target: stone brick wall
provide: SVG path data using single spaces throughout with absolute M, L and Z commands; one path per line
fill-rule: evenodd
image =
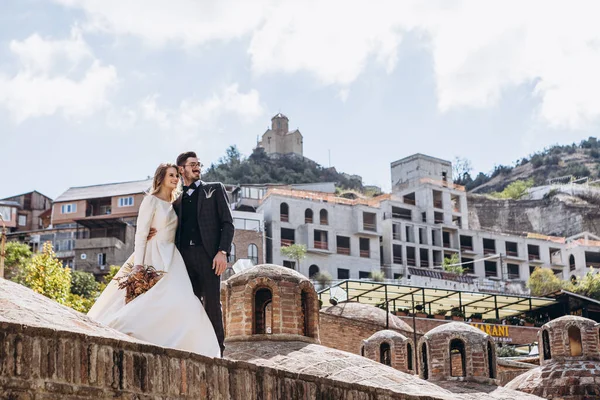
M 387 330 L 378 332 L 363 342 L 362 351 L 365 357 L 378 362 L 382 362 L 381 357 L 381 345 L 386 342 L 390 348 L 390 366 L 405 373 L 414 373 L 415 365 L 414 350 L 414 346 L 411 340 L 393 331 Z M 413 350 L 411 355 L 412 363 L 409 364 L 408 353 L 408 345 Z
M 368 338 L 377 332 L 385 328 L 378 324 L 354 320 L 347 318 L 320 313 L 320 339 L 322 345 L 340 350 L 347 351 L 359 355 L 363 340 Z M 412 332 L 403 331 L 391 329 L 400 333 L 412 339 Z
M 381 389 L 331 380 L 308 375 L 291 373 L 241 362 L 208 358 L 184 352 L 148 345 L 43 328 L 36 328 L 5 322 L 0 324 L 0 398 L 13 400 L 88 399 L 144 399 L 148 400 L 179 399 L 359 399 L 418 399 L 422 396 L 408 396 Z

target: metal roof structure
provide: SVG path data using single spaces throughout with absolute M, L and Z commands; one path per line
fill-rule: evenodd
M 391 283 L 356 280 L 345 280 L 318 292 L 319 298 L 325 304 L 329 304 L 331 297 L 334 301 L 355 301 L 376 306 L 383 306 L 387 303 L 390 311 L 404 308 L 414 311 L 418 305 L 423 306 L 422 311 L 432 315 L 439 310 L 445 310 L 449 311 L 454 308 L 462 309 L 466 318 L 475 313 L 481 313 L 484 319 L 502 319 L 509 316 L 522 314 L 543 307 L 557 303 L 555 299 L 494 293 L 473 292 L 425 287 L 407 286 Z
M 55 203 L 69 201 L 109 197 L 134 194 L 140 194 L 149 190 L 152 185 L 152 179 L 147 179 L 145 180 L 129 182 L 116 183 L 79 187 L 74 187 L 70 188 L 58 197 L 54 202 Z

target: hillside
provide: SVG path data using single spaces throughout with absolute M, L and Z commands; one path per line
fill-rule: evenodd
M 338 172 L 334 167 L 326 168 L 307 158 L 292 155 L 288 156 L 272 157 L 268 156 L 262 148 L 255 149 L 249 157 L 243 157 L 235 146 L 230 146 L 226 151 L 226 155 L 220 158 L 217 163 L 213 163 L 203 174 L 203 179 L 209 181 L 218 181 L 228 184 L 253 184 L 276 183 L 291 184 L 325 182 L 335 182 L 337 188 L 341 190 L 354 190 L 362 193 L 370 192 L 362 185 L 362 177 Z
M 517 161 L 513 166 L 498 165 L 490 174 L 479 173 L 474 180 L 467 172 L 456 182 L 466 186 L 467 190 L 474 193 L 485 193 L 502 191 L 508 184 L 517 180 L 533 179 L 535 186 L 547 184 L 549 179 L 570 176 L 577 178 L 589 177 L 591 179 L 598 179 L 600 175 L 600 143 L 594 136 L 577 144 L 552 146 L 542 151 Z

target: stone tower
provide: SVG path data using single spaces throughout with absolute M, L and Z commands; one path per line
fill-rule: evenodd
M 271 127 L 262 136 L 262 138 L 258 145 L 258 147 L 264 148 L 267 154 L 273 156 L 290 155 L 303 156 L 303 137 L 299 130 L 289 131 L 289 118 L 279 112 L 278 114 L 271 118 Z
M 375 333 L 367 339 L 363 340 L 363 344 L 361 350 L 361 355 L 372 360 L 377 361 L 403 372 L 414 374 L 415 369 L 414 346 L 413 341 L 409 339 L 400 333 L 392 330 L 383 330 Z

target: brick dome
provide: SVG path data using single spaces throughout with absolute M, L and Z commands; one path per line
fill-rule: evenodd
M 319 343 L 319 304 L 316 292 L 311 282 L 306 277 L 291 269 L 275 265 L 266 264 L 256 266 L 233 276 L 221 284 L 221 299 L 225 321 L 224 326 L 225 330 L 226 342 L 245 340 L 296 340 Z
M 420 365 L 419 373 L 422 378 L 435 381 L 446 380 L 461 380 L 474 381 L 482 383 L 497 384 L 496 377 L 497 367 L 496 363 L 495 344 L 491 336 L 472 326 L 462 322 L 451 322 L 439 326 L 427 332 L 419 341 L 418 350 Z
M 392 367 L 401 371 L 413 374 L 415 369 L 414 346 L 414 342 L 398 332 L 390 330 L 382 330 L 374 334 L 364 341 L 361 350 L 361 354 L 365 357 Z
M 344 302 L 333 306 L 326 307 L 321 309 L 321 313 L 355 320 L 377 325 L 386 330 L 386 311 L 377 307 L 367 304 L 355 302 Z M 388 312 L 388 328 L 408 332 L 413 332 L 412 328 L 400 318 Z
M 574 400 L 600 398 L 600 383 L 599 324 L 590 319 L 574 316 L 564 316 L 551 321 L 543 326 L 538 334 L 540 361 L 540 366 L 517 377 L 507 384 L 506 387 L 547 398 L 559 397 L 565 400 Z

